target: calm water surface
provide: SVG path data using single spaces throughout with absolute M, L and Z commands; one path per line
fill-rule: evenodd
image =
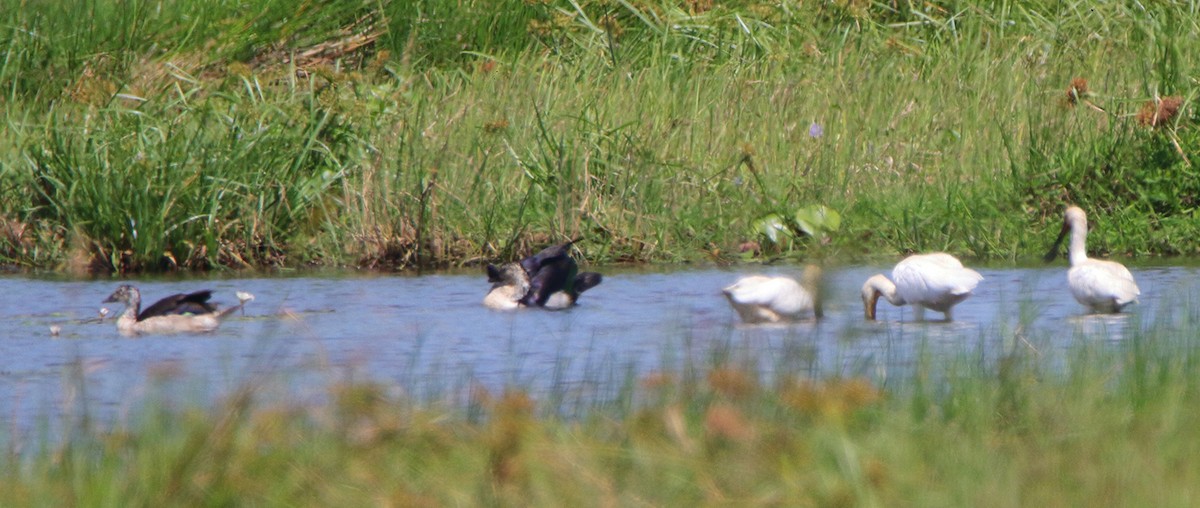
M 1142 266 L 1133 270 L 1143 293 L 1140 304 L 1124 315 L 1085 317 L 1065 286 L 1065 267 L 978 269 L 986 277 L 974 296 L 956 307 L 954 323 L 913 323 L 911 310 L 880 302 L 879 323 L 863 323 L 859 289 L 867 276 L 891 270 L 880 265 L 827 270 L 827 320 L 783 326 L 743 326 L 718 291 L 744 273 L 799 274 L 798 267 L 739 267 L 735 270 L 681 269 L 654 272 L 607 269 L 604 283 L 583 296 L 580 306 L 568 311 L 490 311 L 479 304 L 489 285 L 478 272 L 416 276 L 329 276 L 136 282 L 148 303 L 171 293 L 209 288 L 224 305 L 236 303 L 235 290 L 256 294 L 243 316 L 232 316 L 215 334 L 133 337 L 119 336 L 113 322 L 90 322 L 118 281 L 68 281 L 9 276 L 0 278 L 0 422 L 20 434 L 41 418 L 88 412 L 103 419 L 122 418 L 150 394 L 173 382 L 191 397 L 216 397 L 248 382 L 259 382 L 272 396 L 321 401 L 332 380 L 375 379 L 415 397 L 454 396 L 473 384 L 495 389 L 514 383 L 562 399 L 582 401 L 612 397 L 631 371 L 643 374 L 692 362 L 705 366 L 719 356 L 753 363 L 767 375 L 779 371 L 814 375 L 865 374 L 880 378 L 902 375 L 920 355 L 932 352 L 995 358 L 1017 335 L 1040 334 L 1039 348 L 1062 349 L 1079 340 L 1118 341 L 1139 327 L 1169 325 L 1175 307 L 1195 300 L 1199 270 L 1192 266 Z M 49 335 L 52 324 L 62 327 L 59 337 Z

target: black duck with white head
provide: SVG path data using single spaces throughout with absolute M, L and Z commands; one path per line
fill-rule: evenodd
M 572 307 L 581 293 L 599 284 L 603 276 L 594 272 L 578 272 L 577 262 L 570 256 L 570 247 L 580 239 L 576 239 L 549 247 L 516 263 L 505 264 L 500 267 L 488 265 L 489 281 L 495 283 L 485 300 L 485 305 L 491 308 L 539 307 L 556 310 Z
M 253 300 L 253 294 L 238 292 L 239 305 L 222 310 L 210 302 L 211 291 L 207 290 L 168 296 L 141 310 L 141 294 L 133 285 L 122 285 L 103 302 L 107 303 L 120 302 L 125 304 L 125 311 L 117 318 L 117 327 L 120 332 L 127 335 L 139 334 L 188 333 L 210 332 L 218 328 L 222 319 L 229 314 L 242 308 L 247 301 Z

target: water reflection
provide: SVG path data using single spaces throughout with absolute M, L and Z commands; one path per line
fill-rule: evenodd
M 1051 355 L 1078 341 L 1120 341 L 1149 322 L 1164 326 L 1194 323 L 1195 268 L 1166 266 L 1134 268 L 1144 298 L 1128 315 L 1086 317 L 1065 286 L 1065 267 L 977 269 L 985 278 L 973 296 L 955 308 L 956 322 L 912 322 L 912 309 L 880 303 L 877 322 L 863 322 L 859 288 L 869 275 L 888 271 L 886 266 L 828 269 L 826 320 L 789 325 L 743 326 L 720 293 L 720 289 L 748 272 L 799 276 L 800 267 L 681 270 L 658 272 L 606 270 L 605 283 L 585 294 L 578 308 L 566 311 L 491 311 L 479 304 L 489 285 L 478 272 L 420 276 L 331 276 L 138 282 L 148 301 L 179 291 L 212 288 L 215 301 L 231 306 L 239 289 L 256 295 L 243 316 L 233 315 L 215 334 L 123 338 L 111 321 L 96 323 L 101 300 L 118 285 L 112 281 L 64 281 L 9 277 L 0 279 L 0 311 L 5 354 L 0 361 L 0 400 L 7 409 L 0 422 L 29 422 L 84 406 L 102 418 L 125 415 L 147 391 L 169 384 L 194 397 L 214 397 L 251 380 L 277 396 L 320 401 L 330 381 L 353 376 L 374 378 L 416 397 L 446 396 L 476 385 L 494 389 L 515 383 L 554 397 L 565 406 L 616 395 L 626 381 L 726 360 L 752 365 L 768 376 L 778 373 L 869 375 L 881 380 L 904 376 L 923 357 L 943 355 L 993 360 L 1016 346 Z M 50 336 L 50 326 L 61 327 L 58 337 Z

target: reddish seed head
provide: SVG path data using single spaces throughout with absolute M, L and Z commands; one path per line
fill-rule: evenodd
M 1078 101 L 1080 99 L 1088 95 L 1088 84 L 1086 78 L 1076 77 L 1071 82 L 1066 92 L 1066 98 L 1069 105 L 1074 106 Z
M 733 398 L 741 398 L 749 395 L 754 392 L 757 387 L 755 380 L 740 370 L 728 368 L 718 368 L 711 371 L 708 376 L 708 381 L 713 390 L 726 396 Z
M 1179 111 L 1183 103 L 1183 98 L 1179 96 L 1168 96 L 1145 103 L 1136 116 L 1136 120 L 1140 125 L 1150 127 L 1160 127 L 1170 122 Z
M 725 439 L 732 441 L 744 441 L 753 437 L 753 429 L 738 409 L 728 404 L 718 404 L 709 408 L 706 414 L 704 423 L 706 434 L 711 438 Z

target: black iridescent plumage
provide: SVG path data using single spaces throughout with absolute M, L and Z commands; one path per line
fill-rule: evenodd
M 576 262 L 571 257 L 567 256 L 549 260 L 541 264 L 535 272 L 530 273 L 530 284 L 529 291 L 520 302 L 527 306 L 544 306 L 551 295 L 559 291 L 566 291 L 571 292 L 574 285 L 574 281 L 578 270 Z
M 219 308 L 208 302 L 211 297 L 211 290 L 203 290 L 186 294 L 176 294 L 165 297 L 138 313 L 137 319 L 141 321 L 151 317 L 176 314 L 186 315 L 191 314 L 196 315 L 217 312 Z
M 184 294 L 175 294 L 161 299 L 145 309 L 141 309 L 141 296 L 139 291 L 131 285 L 126 284 L 121 286 L 104 301 L 105 303 L 124 302 L 132 309 L 137 321 L 143 321 L 153 317 L 175 315 L 200 315 L 214 313 L 219 310 L 216 306 L 208 302 L 211 297 L 211 290 L 205 290 Z
M 556 306 L 571 306 L 580 293 L 600 283 L 602 278 L 597 272 L 579 272 L 577 263 L 570 255 L 570 247 L 582 238 L 578 238 L 567 242 L 546 248 L 534 255 L 523 259 L 520 264 L 530 277 L 530 288 L 520 303 L 526 306 L 546 306 L 553 296 L 560 293 L 568 299 L 564 302 L 560 303 Z
M 561 244 L 550 246 L 535 254 L 522 259 L 520 263 L 523 269 L 532 276 L 538 273 L 541 268 L 553 263 L 559 262 L 563 259 L 571 259 L 570 254 L 570 249 L 573 244 L 582 240 L 582 238 L 577 238 Z
M 602 277 L 600 273 L 594 272 L 580 272 L 575 277 L 573 289 L 576 295 L 598 285 L 602 282 Z

